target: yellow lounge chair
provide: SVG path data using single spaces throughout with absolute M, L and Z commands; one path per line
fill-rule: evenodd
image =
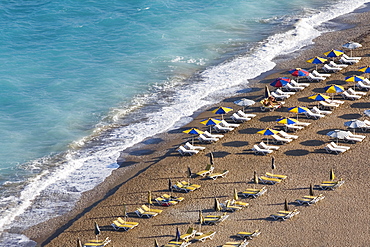
M 205 169 L 196 173 L 196 175 L 203 177 L 204 177 L 212 173 L 214 169 L 214 165 L 213 167 L 212 165 L 208 164 Z
M 202 242 L 206 241 L 208 239 L 212 240 L 214 236 L 217 233 L 214 231 L 210 231 L 210 232 L 202 234 L 202 235 L 195 237 L 195 240 Z
M 278 213 L 272 214 L 269 216 L 275 220 L 281 219 L 282 220 L 290 219 L 291 218 L 300 213 L 299 212 L 296 208 L 295 210 L 291 211 L 278 211 Z
M 251 188 L 245 189 L 247 190 L 241 193 L 244 197 L 248 198 L 249 197 L 251 197 L 256 198 L 262 195 L 267 192 L 267 191 L 266 187 L 262 187 L 261 189 L 255 189 Z
M 181 185 L 182 184 L 185 186 L 189 186 L 197 188 L 197 189 L 201 187 L 201 185 L 195 184 L 191 184 L 190 182 L 186 181 L 181 181 Z
M 195 236 L 196 232 L 193 227 L 189 227 L 186 233 L 180 236 L 180 239 L 185 241 L 189 241 L 191 239 Z
M 271 178 L 263 176 L 260 176 L 259 179 L 260 182 L 264 184 L 274 184 L 279 183 L 283 180 L 275 178 Z
M 205 216 L 204 215 L 203 224 L 211 225 L 214 225 L 222 222 L 228 218 L 230 216 L 225 213 L 224 214 L 220 216 L 215 215 L 211 215 Z
M 184 197 L 182 197 L 172 196 L 167 194 L 163 194 L 162 196 L 164 199 L 176 201 L 180 202 L 184 200 Z
M 134 227 L 138 225 L 130 224 L 123 224 L 118 221 L 119 220 L 114 220 L 112 224 L 111 223 L 112 227 L 116 230 L 120 230 L 121 229 L 125 231 L 127 231 L 134 228 Z
M 325 196 L 321 194 L 317 196 L 304 196 L 301 198 L 296 200 L 297 203 L 301 205 L 312 205 L 318 202 L 319 201 L 324 199 L 325 197 Z
M 155 200 L 156 201 L 158 205 L 163 206 L 172 206 L 178 204 L 178 201 L 175 201 L 163 198 L 164 197 L 159 197 L 155 198 Z
M 245 207 L 249 206 L 249 203 L 240 201 L 235 201 L 237 200 L 232 199 L 230 203 L 230 204 L 234 206 Z
M 314 185 L 320 189 L 325 190 L 336 190 L 334 189 L 338 188 L 343 185 L 345 181 L 341 179 L 337 181 L 324 181 L 319 185 Z
M 163 212 L 163 210 L 159 209 L 155 209 L 147 207 L 146 205 L 142 205 L 141 208 L 145 211 L 158 213 L 159 214 Z
M 221 207 L 222 205 L 224 211 L 227 211 L 232 212 L 237 211 L 243 209 L 243 207 L 239 206 L 237 206 L 231 205 L 231 201 L 230 200 L 226 200 L 228 201 L 225 201 L 225 204 L 221 204 Z
M 191 244 L 191 242 L 179 241 L 171 241 L 167 244 L 163 246 L 166 247 L 185 247 Z
M 154 212 L 145 211 L 141 208 L 136 208 L 138 209 L 134 212 L 140 217 L 141 217 L 145 216 L 149 218 L 149 217 L 153 217 L 158 215 L 158 213 Z
M 92 239 L 94 240 L 89 240 L 88 242 L 83 245 L 83 247 L 88 247 L 93 246 L 98 247 L 105 246 L 111 242 L 111 241 L 108 236 L 106 239 L 102 240 L 98 240 Z
M 225 242 L 227 243 L 221 246 L 223 247 L 244 247 L 248 245 L 249 243 L 246 239 L 242 241 L 229 242 Z
M 120 217 L 117 218 L 118 222 L 120 222 L 121 224 L 134 225 L 136 226 L 140 224 L 137 222 L 130 222 L 125 220 Z
M 211 173 L 210 175 L 206 176 L 211 179 L 215 180 L 220 177 L 224 178 L 229 172 L 229 170 L 224 170 L 223 172 L 217 173 Z
M 255 232 L 238 232 L 237 235 L 238 237 L 242 237 L 241 238 L 250 240 L 254 238 L 255 237 L 259 236 L 261 232 L 258 230 L 253 231 Z
M 275 178 L 283 180 L 287 178 L 287 176 L 285 175 L 274 174 L 272 173 L 266 172 L 265 176 L 266 175 L 268 177 Z

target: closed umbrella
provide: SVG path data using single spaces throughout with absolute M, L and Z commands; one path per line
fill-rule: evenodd
M 317 70 L 317 66 L 318 64 L 322 64 L 326 62 L 327 60 L 328 59 L 324 58 L 316 56 L 317 57 L 314 57 L 306 61 L 307 62 L 313 64 L 317 65 L 316 66 L 316 70 Z
M 236 188 L 234 188 L 233 197 L 233 198 L 236 202 L 239 198 L 238 195 Z
M 168 184 L 168 188 L 171 193 L 173 192 L 173 189 L 171 179 L 169 179 Z
M 147 201 L 149 205 L 149 206 L 153 204 L 152 201 L 152 195 L 151 191 L 148 191 L 147 197 Z
M 313 186 L 311 183 L 309 189 L 309 194 L 310 196 L 314 196 L 314 193 Z
M 352 50 L 358 48 L 362 47 L 362 45 L 361 44 L 356 42 L 351 41 L 341 46 L 344 48 L 350 49 L 350 54 L 352 57 Z
M 210 164 L 213 165 L 214 165 L 214 157 L 213 152 L 210 152 Z
M 254 179 L 254 184 L 258 184 L 259 182 L 258 176 L 256 171 L 254 171 L 254 177 L 253 181 Z
M 94 226 L 94 233 L 96 237 L 97 240 L 98 238 L 98 236 L 101 232 L 99 227 L 97 223 L 95 221 Z
M 159 245 L 156 239 L 155 239 L 154 243 L 154 247 L 159 247 Z
M 125 203 L 123 205 L 123 215 L 125 218 L 126 220 L 127 214 L 127 207 Z
M 176 227 L 176 241 L 179 241 L 181 237 L 181 234 L 178 227 Z
M 275 161 L 275 157 L 274 156 L 270 157 L 272 158 L 271 161 L 271 167 L 272 171 L 276 169 Z
M 201 210 L 199 210 L 199 225 L 200 223 L 199 228 L 199 232 L 201 232 L 201 227 L 204 222 L 204 218 Z
M 82 247 L 82 244 L 80 239 L 77 239 L 77 247 Z
M 267 85 L 265 87 L 264 96 L 265 98 L 269 98 L 271 96 L 270 91 Z
M 288 203 L 286 198 L 284 204 L 284 209 L 285 211 L 289 211 L 289 208 Z
M 243 113 L 246 106 L 247 107 L 254 105 L 256 102 L 252 100 L 244 98 L 241 99 L 236 101 L 234 101 L 234 104 L 238 105 L 243 107 Z
M 335 178 L 334 169 L 332 168 L 330 172 L 330 180 L 334 180 Z
M 192 176 L 192 172 L 190 167 L 188 167 L 187 170 L 187 174 L 190 179 Z
M 218 211 L 217 212 L 222 210 L 220 209 L 222 209 L 220 204 L 217 198 L 214 198 L 214 211 Z

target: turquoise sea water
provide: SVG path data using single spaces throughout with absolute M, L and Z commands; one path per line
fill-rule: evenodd
M 26 228 L 53 216 L 65 213 L 79 197 L 81 193 L 97 185 L 117 167 L 116 160 L 121 151 L 151 136 L 187 122 L 190 116 L 201 107 L 214 103 L 248 86 L 248 80 L 274 67 L 272 60 L 276 56 L 290 53 L 312 43 L 312 39 L 329 30 L 319 25 L 333 18 L 352 11 L 368 1 L 362 0 L 309 0 L 271 1 L 236 0 L 214 1 L 210 0 L 194 1 L 94 1 L 20 1 L 3 2 L 0 12 L 1 33 L 0 60 L 0 137 L 0 231 L 12 228 L 17 221 L 27 218 Z M 2 239 L 9 246 L 21 246 L 28 241 L 20 235 L 3 234 Z

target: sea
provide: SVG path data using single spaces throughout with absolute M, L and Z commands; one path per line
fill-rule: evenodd
M 99 184 L 118 167 L 117 160 L 121 152 L 150 137 L 182 126 L 190 122 L 194 113 L 240 91 L 248 89 L 250 80 L 273 69 L 275 65 L 274 58 L 290 54 L 313 43 L 314 38 L 340 27 L 331 23 L 332 19 L 365 7 L 369 1 L 363 0 L 188 0 L 75 0 L 18 0 L 1 2 L 0 14 L 0 137 L 0 246 L 36 246 L 35 242 L 22 235 L 22 231 L 53 217 L 65 214 L 73 207 L 83 192 L 90 190 Z

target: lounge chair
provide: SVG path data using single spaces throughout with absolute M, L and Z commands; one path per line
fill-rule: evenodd
M 361 98 L 363 96 L 350 94 L 346 91 L 345 91 L 341 93 L 341 95 L 344 99 L 357 100 Z
M 156 200 L 154 201 L 156 201 L 158 205 L 163 206 L 167 206 L 165 207 L 172 206 L 178 204 L 178 201 L 173 200 L 169 199 L 166 199 L 162 197 L 158 197 L 154 199 Z
M 202 177 L 205 177 L 213 172 L 214 168 L 214 166 L 213 166 L 209 164 L 208 164 L 205 169 L 200 171 L 195 174 Z
M 289 91 L 300 91 L 304 89 L 304 87 L 298 86 L 298 87 L 291 85 L 293 84 L 288 83 L 284 86 L 284 90 L 285 89 Z
M 260 189 L 249 188 L 242 192 L 241 193 L 243 196 L 247 198 L 250 197 L 256 198 L 262 195 L 267 192 L 267 191 L 266 187 L 263 187 Z
M 329 64 L 329 66 L 336 68 L 345 68 L 349 66 L 345 64 L 337 64 L 333 61 L 330 61 Z
M 213 173 L 209 174 L 211 175 L 206 176 L 211 179 L 216 180 L 216 179 L 222 177 L 220 178 L 224 178 L 229 172 L 229 170 L 224 170 L 223 172 Z
M 230 200 L 228 200 L 224 203 L 226 204 L 220 203 L 220 204 L 222 208 L 223 211 L 233 212 L 243 209 L 243 207 L 234 205 L 232 205 Z
M 294 124 L 286 124 L 284 125 L 285 131 L 289 131 L 290 130 L 294 132 L 298 130 L 302 130 L 304 127 L 305 126 L 301 126 Z
M 182 181 L 180 182 L 183 186 L 187 186 L 196 187 L 194 188 L 198 189 L 202 186 L 201 185 L 195 184 L 193 184 L 187 181 Z
M 151 212 L 145 211 L 141 208 L 137 208 L 137 210 L 135 212 L 140 218 L 144 216 L 148 218 L 153 217 L 158 215 L 159 214 L 155 212 Z
M 290 97 L 290 95 L 284 94 L 278 94 L 275 92 L 271 92 L 271 96 L 272 96 L 277 100 L 284 100 Z
M 359 60 L 351 59 L 346 59 L 345 57 L 341 57 L 338 61 L 342 63 L 343 64 L 354 64 L 359 62 Z
M 184 200 L 186 198 L 182 197 L 174 196 L 166 194 L 164 194 L 161 196 L 165 199 L 169 200 L 176 201 L 180 202 Z
M 317 196 L 304 196 L 301 198 L 296 200 L 296 202 L 300 205 L 311 205 L 315 204 L 320 201 L 324 199 L 325 197 L 325 196 L 321 194 Z
M 344 184 L 344 180 L 341 179 L 337 181 L 324 181 L 319 185 L 315 185 L 315 187 L 316 187 L 323 190 L 334 190 L 340 187 Z
M 344 68 L 335 67 L 331 67 L 327 64 L 326 63 L 323 67 L 323 70 L 327 72 L 337 72 L 343 69 Z
M 121 222 L 117 220 L 114 220 L 112 224 L 110 225 L 116 230 L 120 230 L 127 231 L 134 228 L 135 227 L 140 223 L 134 222 Z M 133 224 L 134 223 L 136 224 Z
M 189 227 L 186 233 L 181 235 L 180 238 L 182 240 L 187 242 L 191 239 L 194 238 L 197 231 L 192 227 Z
M 172 185 L 172 188 L 177 191 L 181 192 L 185 192 L 186 193 L 191 192 L 199 188 L 201 186 L 199 185 L 196 186 L 192 185 L 186 185 L 180 182 L 175 183 L 177 184 Z
M 260 142 L 258 145 L 259 147 L 263 149 L 273 150 L 277 150 L 281 147 L 278 146 L 270 145 L 265 144 L 264 142 Z
M 282 130 L 278 132 L 279 135 L 284 138 L 292 139 L 296 139 L 300 136 L 294 135 L 289 134 Z
M 329 99 L 325 99 L 326 102 L 330 104 L 336 104 L 340 105 L 345 103 L 345 101 L 339 100 Z
M 362 57 L 349 57 L 348 55 L 344 54 L 341 56 L 345 58 L 345 59 L 352 60 L 361 60 Z
M 238 110 L 237 114 L 242 117 L 251 118 L 257 117 L 256 116 L 256 114 L 253 114 L 249 113 L 249 114 L 242 112 L 244 111 Z
M 308 76 L 306 76 L 309 81 L 322 81 L 326 79 L 326 77 L 322 77 L 316 76 L 310 73 L 309 72 Z
M 314 76 L 321 77 L 329 77 L 332 75 L 330 74 L 319 73 L 318 71 L 314 70 L 313 69 L 312 73 Z
M 233 113 L 231 117 L 230 117 L 234 122 L 239 123 L 251 120 L 251 118 L 242 117 L 237 114 L 238 113 Z
M 311 125 L 311 123 L 298 121 L 293 125 L 303 126 L 306 127 L 310 125 Z
M 288 176 L 284 175 L 275 174 L 267 172 L 264 174 L 268 177 L 275 178 L 282 180 L 286 179 L 287 177 Z
M 223 245 L 221 246 L 224 247 L 244 247 L 248 245 L 250 243 L 246 240 L 248 239 L 246 239 L 242 241 L 231 241 L 227 242 Z
M 293 217 L 298 214 L 299 214 L 299 211 L 296 209 L 292 211 L 279 211 L 278 213 L 270 215 L 270 217 L 274 219 L 275 220 L 280 220 L 278 219 L 284 220 L 289 219 Z
M 350 142 L 354 143 L 363 141 L 363 138 L 357 138 L 350 135 L 349 136 L 345 136 L 344 139 L 345 142 Z
M 260 148 L 258 145 L 254 145 L 252 149 L 253 150 L 255 154 L 260 154 L 264 155 L 269 154 L 273 152 L 273 150 L 265 149 Z
M 281 179 L 268 177 L 264 176 L 260 176 L 259 179 L 260 182 L 264 184 L 273 184 L 271 185 L 279 183 L 283 180 Z
M 275 92 L 280 95 L 288 95 L 292 96 L 293 95 L 297 93 L 295 92 L 287 92 L 283 91 L 279 88 L 277 88 Z
M 190 150 L 203 150 L 206 148 L 201 146 L 196 146 L 191 144 L 188 142 L 183 146 L 187 149 Z
M 303 113 L 305 114 L 307 118 L 319 119 L 320 118 L 325 117 L 325 115 L 321 114 L 315 113 L 308 109 L 309 110 L 305 110 L 307 111 Z
M 321 109 L 327 109 L 331 110 L 340 106 L 340 104 L 330 103 L 329 103 L 325 101 L 319 101 L 319 105 Z
M 207 131 L 204 131 L 203 135 L 208 138 L 221 138 L 225 136 L 221 134 L 212 134 Z
M 217 124 L 213 126 L 213 129 L 217 132 L 228 132 L 234 130 L 234 128 L 228 127 L 224 127 L 218 124 Z
M 332 113 L 332 111 L 322 110 L 321 110 L 317 107 L 315 106 L 310 110 L 314 113 L 325 115 L 328 115 Z
M 262 233 L 258 230 L 253 231 L 255 232 L 238 232 L 237 235 L 239 237 L 245 239 L 251 240 L 256 237 L 257 237 Z
M 230 200 L 230 205 L 235 206 L 244 207 L 248 207 L 249 205 L 250 204 L 245 202 L 239 201 L 237 201 L 233 199 Z
M 325 150 L 329 153 L 334 153 L 339 154 L 344 152 L 348 150 L 346 149 L 334 148 L 330 143 L 325 146 Z
M 93 247 L 91 246 L 98 247 L 102 247 L 108 245 L 111 241 L 108 236 L 106 239 L 102 240 L 93 239 L 88 241 L 87 243 L 84 243 L 83 247 Z
M 149 206 L 143 205 L 141 206 L 141 207 L 144 211 L 148 212 L 152 212 L 157 213 L 159 214 L 163 212 L 163 210 L 159 209 L 155 209 L 147 207 Z
M 191 244 L 191 242 L 181 241 L 170 241 L 170 242 L 164 245 L 163 247 L 185 247 Z
M 209 231 L 209 232 L 201 234 L 201 235 L 195 237 L 194 239 L 198 241 L 203 242 L 207 240 L 208 239 L 212 240 L 214 236 L 217 233 L 214 231 Z
M 210 215 L 204 216 L 203 220 L 203 224 L 210 225 L 215 225 L 220 223 L 227 219 L 230 216 L 225 213 L 224 214 L 219 216 L 215 215 Z
M 370 85 L 367 85 L 362 82 L 363 81 L 358 81 L 356 85 L 354 86 L 356 87 L 360 89 L 360 90 L 363 89 L 367 91 L 370 89 Z
M 362 139 L 362 140 L 367 137 L 364 135 L 353 134 L 352 132 L 348 131 L 347 132 L 349 135 L 350 136 L 354 138 Z M 367 121 L 366 119 L 365 121 Z
M 218 138 L 211 137 L 207 137 L 202 134 L 200 134 L 198 138 L 199 141 L 203 143 L 210 143 L 215 142 L 219 140 Z
M 226 122 L 228 121 L 222 120 L 220 124 L 222 127 L 232 128 L 236 128 L 240 126 L 240 124 L 230 123 Z
M 347 92 L 352 95 L 356 95 L 365 96 L 368 94 L 366 92 L 362 92 L 356 91 L 352 88 L 348 88 L 350 89 L 347 89 Z
M 330 142 L 331 145 L 335 148 L 344 149 L 348 150 L 351 148 L 347 146 L 342 146 L 338 145 L 334 142 Z
M 299 83 L 292 79 L 291 78 L 290 84 L 297 87 L 306 87 L 310 86 L 310 83 Z
M 279 143 L 283 144 L 291 142 L 293 139 L 284 138 L 280 136 L 275 134 L 276 135 L 272 135 L 273 141 L 275 143 Z
M 190 155 L 196 154 L 200 151 L 196 150 L 189 150 L 182 146 L 179 146 L 179 149 L 177 151 L 183 156 L 188 155 L 192 156 Z

